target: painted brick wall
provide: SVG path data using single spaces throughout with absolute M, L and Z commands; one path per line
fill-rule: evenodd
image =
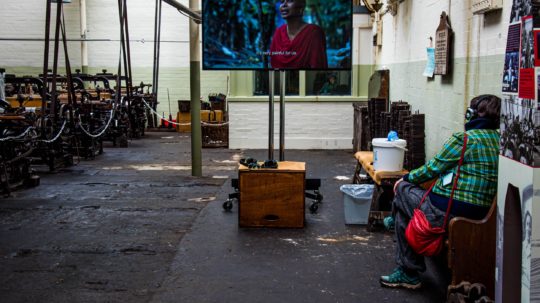
M 7 72 L 19 75 L 36 75 L 42 72 L 45 29 L 45 1 L 5 1 L 0 10 L 0 20 L 4 21 L 0 29 L 0 67 L 6 68 Z M 158 111 L 168 113 L 169 94 L 173 113 L 178 110 L 176 101 L 189 99 L 189 40 L 188 19 L 167 4 L 163 4 L 162 17 L 159 100 Z M 87 0 L 87 28 L 89 73 L 99 72 L 103 69 L 116 73 L 119 57 L 119 40 L 120 34 L 117 1 L 103 0 Z M 152 78 L 153 50 L 153 37 L 155 1 L 143 0 L 129 0 L 128 5 L 128 12 L 132 59 L 132 67 L 135 85 L 141 82 L 150 83 Z M 206 100 L 209 93 L 227 93 L 228 72 L 201 72 L 201 96 Z M 80 39 L 80 5 L 79 0 L 73 0 L 71 4 L 64 5 L 68 39 Z M 73 69 L 81 68 L 81 42 L 68 42 L 70 61 Z M 60 54 L 59 73 L 65 73 L 65 65 L 64 56 Z M 55 14 L 53 12 L 51 38 L 54 34 L 54 24 Z M 35 39 L 38 41 L 20 41 L 21 38 L 28 39 Z M 187 0 L 178 1 L 185 5 L 189 4 Z M 52 53 L 48 64 L 52 65 Z M 51 53 L 54 43 L 50 43 Z
M 87 32 L 89 59 L 89 66 L 117 66 L 118 60 L 120 31 L 117 2 L 108 0 L 91 0 L 87 2 Z M 6 1 L 0 11 L 0 17 L 4 24 L 0 29 L 0 37 L 4 39 L 9 38 L 16 38 L 43 39 L 45 28 L 45 1 Z M 154 1 L 138 0 L 130 0 L 128 4 L 128 10 L 130 37 L 132 50 L 132 65 L 142 67 L 152 67 L 153 58 Z M 161 59 L 163 65 L 170 67 L 189 67 L 189 40 L 188 19 L 171 7 L 163 4 Z M 1 63 L 5 66 L 42 66 L 43 60 L 43 41 L 1 41 L 0 53 Z M 80 5 L 79 0 L 73 0 L 72 3 L 64 5 L 67 35 L 68 39 L 80 39 Z M 80 42 L 69 42 L 70 60 L 73 66 L 80 67 Z M 54 24 L 56 5 L 53 4 L 53 12 L 51 30 L 51 39 L 54 35 Z M 59 64 L 66 65 L 62 59 Z M 178 1 L 187 5 L 187 1 Z
M 506 40 L 511 1 L 504 1 L 504 10 L 485 15 L 473 15 L 470 9 L 470 1 L 406 0 L 399 5 L 397 16 L 387 14 L 382 17 L 382 47 L 376 49 L 376 63 L 379 68 L 388 68 L 390 72 L 390 93 L 392 101 L 403 100 L 412 104 L 413 109 L 426 114 L 426 152 L 428 157 L 432 157 L 439 149 L 452 132 L 463 130 L 464 114 L 469 101 L 475 95 L 489 93 L 500 96 L 503 65 L 504 61 L 503 56 Z M 426 62 L 426 49 L 430 37 L 434 37 L 442 11 L 447 11 L 454 35 L 452 75 L 427 78 L 422 75 Z
M 287 102 L 286 107 L 285 149 L 352 149 L 353 123 L 353 108 L 351 103 L 345 102 Z M 229 107 L 230 111 L 229 115 L 230 119 L 229 148 L 259 148 L 264 149 L 268 148 L 268 102 L 230 102 Z M 275 103 L 274 132 L 274 148 L 279 149 L 279 100 Z
M 117 41 L 120 37 L 117 2 L 105 0 L 89 0 L 87 4 L 88 39 L 111 39 L 111 42 L 92 42 L 89 46 L 89 65 L 94 66 L 116 66 L 118 61 L 118 53 L 119 45 Z M 130 0 L 128 4 L 129 31 L 132 51 L 132 65 L 139 67 L 151 67 L 153 62 L 154 17 L 155 1 L 137 0 Z M 176 10 L 167 4 L 163 4 L 162 10 L 161 45 L 161 64 L 167 67 L 189 67 L 189 40 L 188 19 L 182 15 Z M 178 1 L 182 3 L 188 6 L 188 1 Z
M 325 96 L 319 99 L 314 96 L 305 97 L 303 101 L 297 102 L 302 97 L 291 97 L 287 100 L 295 99 L 286 103 L 286 149 L 352 149 L 353 127 L 353 118 L 354 112 L 351 100 L 357 101 L 366 100 L 368 81 L 372 71 L 373 53 L 370 17 L 366 15 L 353 15 L 353 83 L 353 97 Z M 268 97 L 252 97 L 252 89 L 249 83 L 253 76 L 250 72 L 234 72 L 232 92 L 233 98 L 241 101 L 229 102 L 230 115 L 229 138 L 229 147 L 234 148 L 268 148 Z M 275 148 L 279 148 L 279 109 L 278 104 L 275 111 L 275 135 L 274 144 Z M 325 98 L 330 102 L 319 101 Z M 249 101 L 258 98 L 257 102 Z
M 287 106 L 287 148 L 317 148 L 330 149 L 351 147 L 353 110 L 350 102 L 289 102 Z M 177 99 L 189 100 L 189 68 L 188 19 L 164 3 L 163 14 L 159 99 L 158 111 L 167 114 L 169 110 L 169 94 L 172 113 L 177 111 Z M 87 28 L 89 72 L 95 73 L 105 69 L 116 73 L 119 53 L 119 26 L 117 2 L 108 0 L 87 0 Z M 128 7 L 134 83 L 150 82 L 152 77 L 154 1 L 140 0 L 129 0 Z M 0 28 L 0 38 L 14 38 L 43 39 L 45 20 L 45 1 L 11 1 L 5 3 L 0 13 L 0 18 L 5 21 L 6 26 Z M 232 102 L 230 107 L 231 129 L 231 147 L 267 148 L 267 114 L 252 120 L 245 117 L 254 112 L 267 112 L 267 102 Z M 20 41 L 0 40 L 0 67 L 5 67 L 9 73 L 36 75 L 41 72 L 43 61 L 43 41 Z M 355 27 L 363 27 L 364 31 L 357 31 L 354 44 L 354 55 L 355 69 L 360 65 L 368 67 L 372 59 L 370 47 L 369 20 L 367 16 L 354 19 Z M 201 76 L 201 96 L 206 99 L 209 93 L 227 93 L 229 73 L 225 71 L 202 71 Z M 66 24 L 68 39 L 80 39 L 80 0 L 75 0 L 65 6 Z M 81 67 L 81 45 L 79 41 L 69 42 L 70 61 L 74 69 Z M 60 56 L 60 67 L 65 66 L 63 56 Z M 180 2 L 188 6 L 188 1 L 184 0 Z M 276 109 L 276 122 L 280 115 Z M 356 86 L 367 87 L 365 83 Z M 366 80 L 370 75 L 362 75 Z M 63 73 L 64 69 L 60 68 L 59 72 Z

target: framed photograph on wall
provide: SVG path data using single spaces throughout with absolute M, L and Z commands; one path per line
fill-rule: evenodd
M 532 104 L 532 100 L 522 99 L 513 95 L 503 95 L 501 107 L 501 122 L 500 129 L 501 135 L 500 154 L 505 157 L 509 158 L 532 167 L 540 166 L 540 152 L 538 148 L 537 136 L 540 129 L 540 117 L 536 108 L 527 106 Z

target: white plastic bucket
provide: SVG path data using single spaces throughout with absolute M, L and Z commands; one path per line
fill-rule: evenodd
M 375 138 L 372 140 L 373 150 L 373 161 L 374 170 L 387 171 L 401 171 L 403 168 L 404 157 L 404 153 L 406 149 L 406 140 L 399 139 L 395 141 L 388 141 L 387 138 Z

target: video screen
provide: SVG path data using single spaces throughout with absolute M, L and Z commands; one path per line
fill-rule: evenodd
M 272 1 L 258 0 L 203 0 L 203 69 L 209 70 L 351 70 L 352 1 L 334 0 L 276 0 Z

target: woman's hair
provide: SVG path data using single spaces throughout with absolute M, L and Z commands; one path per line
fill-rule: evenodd
M 303 6 L 304 8 L 306 5 L 306 0 L 295 0 L 295 2 L 296 2 Z M 277 2 L 281 2 L 280 3 L 284 1 L 280 0 Z
M 488 118 L 499 124 L 500 118 L 501 99 L 497 96 L 488 94 L 483 94 L 485 95 L 480 95 L 472 99 L 470 104 L 470 108 L 474 109 L 477 113 L 478 117 Z

